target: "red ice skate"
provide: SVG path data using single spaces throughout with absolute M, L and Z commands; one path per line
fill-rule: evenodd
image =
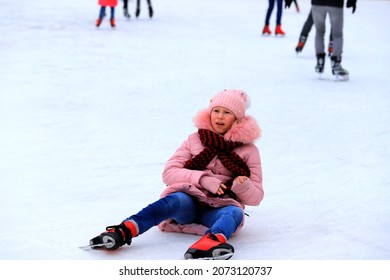
M 112 27 L 116 27 L 115 19 L 113 18 L 111 18 L 110 21 L 110 23 Z
M 275 30 L 275 35 L 280 36 L 284 36 L 285 34 L 285 32 L 281 29 L 281 25 L 277 25 L 276 29 Z
M 272 34 L 271 29 L 270 31 L 269 25 L 265 25 L 263 29 L 263 30 L 262 34 L 268 36 Z
M 187 251 L 184 256 L 185 259 L 205 259 L 222 260 L 226 260 L 231 258 L 234 252 L 234 248 L 230 244 L 226 243 L 226 239 L 223 234 L 215 234 L 208 233 L 190 247 Z
M 101 25 L 102 21 L 101 17 L 100 19 L 99 17 L 96 21 L 96 27 L 99 27 Z

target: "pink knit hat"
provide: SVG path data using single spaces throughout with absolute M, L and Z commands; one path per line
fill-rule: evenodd
M 228 90 L 226 89 L 217 93 L 210 101 L 209 107 L 210 113 L 214 107 L 221 106 L 226 108 L 232 111 L 238 120 L 242 119 L 245 115 L 245 111 L 249 106 L 249 99 L 246 92 L 241 90 Z

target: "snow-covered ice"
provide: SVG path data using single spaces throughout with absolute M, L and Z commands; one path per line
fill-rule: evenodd
M 133 244 L 112 252 L 78 249 L 109 225 L 116 224 L 158 198 L 164 188 L 161 173 L 166 160 L 194 128 L 192 118 L 197 111 L 207 106 L 209 98 L 223 88 L 240 88 L 250 93 L 252 105 L 248 113 L 255 117 L 262 127 L 263 137 L 257 143 L 262 157 L 265 197 L 260 207 L 247 207 L 248 218 L 242 231 L 230 240 L 236 251 L 234 260 L 388 260 L 390 256 L 390 85 L 388 77 L 390 38 L 386 32 L 390 10 L 390 1 L 359 0 L 355 14 L 345 9 L 345 37 L 343 67 L 350 71 L 350 82 L 334 82 L 327 61 L 324 77 L 320 80 L 315 73 L 314 28 L 302 53 L 297 56 L 294 50 L 300 31 L 310 8 L 310 1 L 299 0 L 301 12 L 297 13 L 293 7 L 283 12 L 283 27 L 287 35 L 283 38 L 261 37 L 267 1 L 245 0 L 154 0 L 155 18 L 147 18 L 145 0 L 139 20 L 134 17 L 134 1 L 130 1 L 131 21 L 123 17 L 120 2 L 116 11 L 117 27 L 114 31 L 105 20 L 98 30 L 94 24 L 98 14 L 97 1 L 14 0 L 1 2 L 0 36 L 0 260 L 145 260 L 152 259 L 181 260 L 186 250 L 199 236 L 161 232 L 156 228 L 133 240 Z

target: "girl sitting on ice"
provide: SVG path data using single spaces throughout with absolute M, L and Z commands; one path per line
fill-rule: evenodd
M 254 142 L 260 135 L 260 128 L 254 119 L 245 113 L 249 103 L 247 94 L 241 90 L 223 90 L 215 95 L 211 100 L 208 108 L 200 111 L 193 120 L 198 131 L 189 136 L 166 163 L 163 173 L 163 180 L 167 187 L 163 192 L 160 199 L 122 221 L 121 224 L 107 227 L 105 232 L 89 241 L 92 248 L 104 248 L 110 250 L 116 249 L 126 244 L 130 245 L 132 239 L 144 233 L 157 224 L 162 231 L 196 234 L 202 236 L 198 241 L 188 248 L 184 255 L 184 259 L 229 259 L 234 253 L 234 247 L 226 241 L 243 226 L 245 205 L 258 206 L 263 199 L 262 172 L 259 151 Z

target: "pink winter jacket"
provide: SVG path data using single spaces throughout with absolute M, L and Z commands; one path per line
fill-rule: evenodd
M 103 6 L 116 7 L 118 3 L 118 0 L 98 0 L 98 5 Z
M 238 123 L 233 124 L 232 128 L 224 135 L 225 140 L 245 143 L 234 150 L 247 164 L 251 173 L 250 180 L 247 180 L 242 184 L 233 180 L 231 190 L 237 197 L 230 197 L 226 195 L 221 197 L 216 197 L 215 194 L 221 182 L 226 182 L 232 180 L 232 173 L 222 165 L 221 161 L 216 156 L 208 165 L 206 170 L 190 170 L 184 168 L 185 162 L 201 152 L 204 148 L 197 132 L 190 135 L 176 151 L 168 161 L 165 166 L 162 177 L 164 182 L 167 186 L 161 196 L 162 197 L 172 193 L 181 191 L 189 194 L 197 198 L 201 203 L 209 205 L 212 207 L 220 207 L 230 205 L 235 205 L 244 209 L 246 205 L 256 206 L 260 204 L 264 195 L 262 183 L 262 173 L 260 156 L 259 151 L 254 144 L 255 140 L 260 137 L 261 131 L 255 120 L 251 116 L 246 116 Z M 169 219 L 159 224 L 160 231 L 169 231 L 180 232 L 203 235 L 207 229 L 204 225 L 194 224 L 180 225 Z M 198 129 L 204 129 L 213 130 L 210 121 L 209 110 L 205 109 L 197 114 L 194 119 L 195 125 Z

